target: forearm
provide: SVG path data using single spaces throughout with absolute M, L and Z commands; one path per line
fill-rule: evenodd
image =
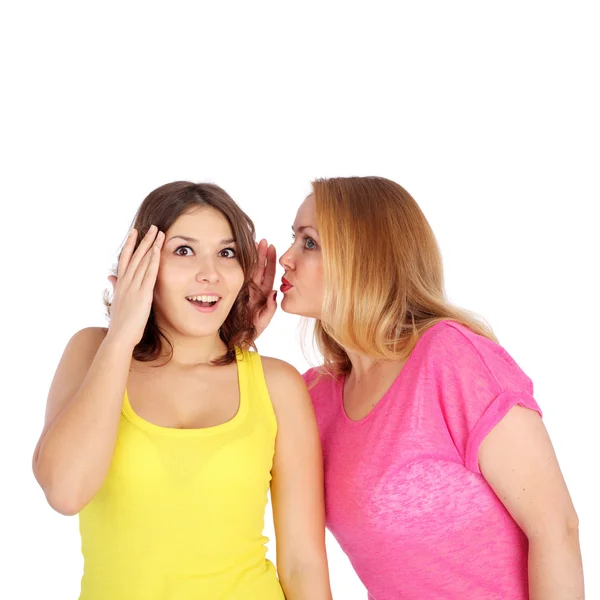
M 530 537 L 529 542 L 529 586 L 530 600 L 582 600 L 584 596 L 583 569 L 577 527 L 559 533 L 547 534 Z
M 286 600 L 331 600 L 332 598 L 330 587 L 329 575 L 326 560 L 324 563 L 320 563 L 297 568 L 288 574 L 279 574 L 280 580 L 285 596 Z
M 101 486 L 107 474 L 114 452 L 124 391 L 126 387 L 131 360 L 132 349 L 118 340 L 111 338 L 109 334 L 101 344 L 84 381 L 79 390 L 56 419 L 40 441 L 34 459 L 34 473 L 52 507 L 63 514 L 75 514 L 90 501 Z

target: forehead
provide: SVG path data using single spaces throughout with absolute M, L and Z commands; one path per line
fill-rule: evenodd
M 316 229 L 316 210 L 314 197 L 311 193 L 302 203 L 298 209 L 296 216 L 295 225 L 296 227 L 310 226 Z
M 194 232 L 202 232 L 202 237 L 217 237 L 222 238 L 224 233 L 231 237 L 232 231 L 229 223 L 223 214 L 219 211 L 211 207 L 203 207 L 184 213 L 178 217 L 169 229 L 169 233 L 174 234 L 179 234 L 190 235 L 195 238 Z

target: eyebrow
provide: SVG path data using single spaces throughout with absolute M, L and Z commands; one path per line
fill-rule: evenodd
M 199 243 L 199 240 L 195 238 L 190 237 L 181 235 L 176 235 L 171 237 L 168 241 L 170 241 L 176 238 L 178 238 L 191 243 Z M 236 242 L 236 240 L 232 238 L 231 239 L 227 239 L 219 241 L 219 245 L 231 244 Z
M 313 229 L 313 231 L 317 232 L 316 228 L 312 227 L 314 226 L 307 225 L 306 226 L 302 226 L 298 228 L 298 232 L 302 232 L 307 229 Z M 296 231 L 293 225 L 292 226 L 292 231 Z

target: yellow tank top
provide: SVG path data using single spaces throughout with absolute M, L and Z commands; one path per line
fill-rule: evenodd
M 133 411 L 125 392 L 117 442 L 111 467 L 103 486 L 79 516 L 84 564 L 80 600 L 283 600 L 284 596 L 273 565 L 266 557 L 266 538 L 263 534 L 264 516 L 271 476 L 277 423 L 265 382 L 260 356 L 256 352 L 237 351 L 240 404 L 237 414 L 228 422 L 203 429 L 180 429 L 161 427 L 145 421 Z

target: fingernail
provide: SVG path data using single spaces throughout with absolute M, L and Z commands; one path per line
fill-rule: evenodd
M 277 295 L 277 291 L 274 291 L 272 296 L 274 301 L 276 301 Z

